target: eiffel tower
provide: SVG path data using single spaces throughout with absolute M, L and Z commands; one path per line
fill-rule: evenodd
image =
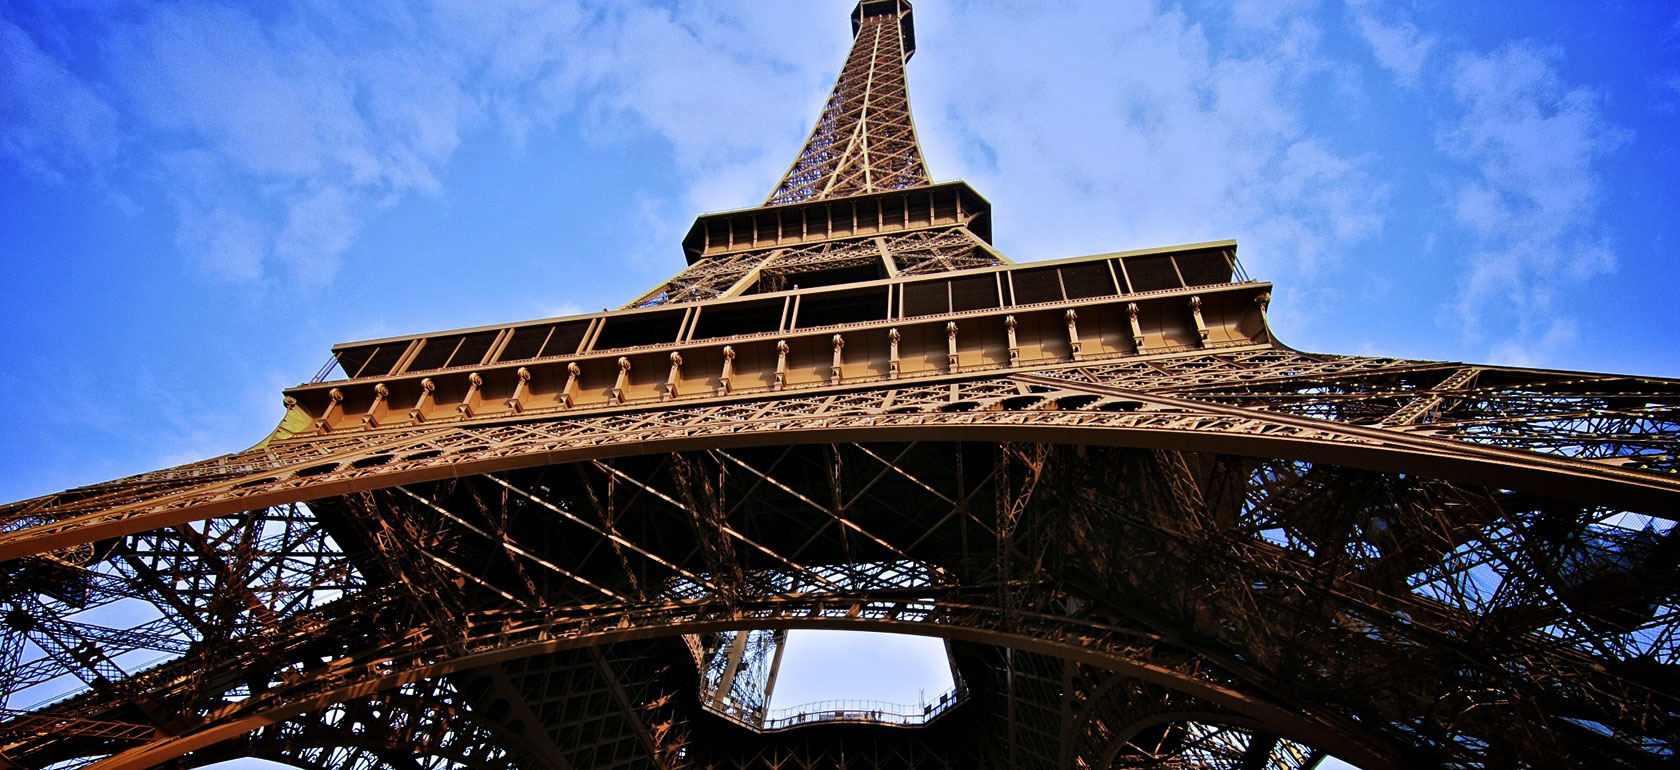
M 911 122 L 904 71 L 916 44 L 909 0 L 862 0 L 850 17 L 856 40 L 804 149 L 761 207 L 700 217 L 683 242 L 688 267 L 619 311 L 337 345 L 332 355 L 345 376 L 287 389 L 283 423 L 254 449 L 13 504 L 0 509 L 4 610 L 0 767 L 188 768 L 243 756 L 321 768 L 1311 768 L 1331 754 L 1366 768 L 1672 767 L 1680 730 L 1676 586 L 1680 381 L 1613 375 L 1299 352 L 1274 339 L 1267 322 L 1270 285 L 1244 276 L 1228 241 L 1016 265 L 991 246 L 989 202 L 963 182 L 932 183 Z M 769 708 L 788 629 L 876 630 L 944 639 L 957 685 L 924 705 Z

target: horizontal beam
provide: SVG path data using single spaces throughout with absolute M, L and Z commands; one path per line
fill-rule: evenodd
M 932 301 L 903 291 L 854 292 L 850 300 L 876 305 L 880 320 L 797 328 L 717 339 L 690 338 L 684 342 L 434 371 L 415 371 L 383 377 L 288 388 L 288 424 L 312 426 L 315 433 L 359 432 L 465 420 L 579 413 L 634 405 L 792 391 L 846 384 L 877 383 L 966 374 L 1031 370 L 1075 361 L 1094 362 L 1262 346 L 1271 340 L 1265 317 L 1266 284 L 1232 284 L 1094 299 L 999 305 L 997 297 L 1011 291 L 1006 274 L 979 277 L 993 304 L 983 310 L 950 310 L 951 293 L 963 289 L 942 279 L 930 284 L 947 309 L 916 315 L 914 303 Z M 813 319 L 847 306 L 801 296 L 781 312 L 795 319 Z M 702 307 L 687 327 L 703 326 L 710 314 L 728 312 L 728 305 Z
M 1302 460 L 1387 472 L 1401 472 L 1642 512 L 1669 512 L 1680 506 L 1680 480 L 1664 475 L 1555 456 L 1504 449 L 1391 429 L 1364 427 L 1113 388 L 1019 375 L 986 380 L 953 381 L 938 387 L 844 389 L 800 398 L 743 400 L 690 409 L 632 410 L 590 417 L 502 423 L 494 426 L 455 425 L 391 433 L 387 443 L 369 442 L 339 456 L 301 456 L 288 466 L 0 535 L 0 561 L 240 511 L 469 475 L 616 457 L 750 446 L 888 441 L 1042 442 L 1164 449 Z M 1060 401 L 1082 395 L 1099 399 L 1063 410 Z

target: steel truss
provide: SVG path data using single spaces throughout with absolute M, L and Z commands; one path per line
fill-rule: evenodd
M 833 90 L 807 143 L 764 205 L 773 205 L 832 198 L 925 185 L 930 181 L 919 147 L 911 117 L 904 65 L 914 50 L 913 42 L 906 39 L 910 13 L 909 2 L 862 2 L 854 15 L 855 42 Z
M 99 546 L 108 527 L 146 532 L 100 548 L 94 570 L 109 593 L 225 620 L 178 632 L 181 660 L 146 673 L 95 679 L 87 692 L 13 726 L 10 757 L 116 752 L 144 732 L 141 752 L 188 751 L 216 726 L 288 724 L 348 698 L 544 657 L 699 635 L 800 627 L 888 628 L 947 637 L 1010 663 L 968 666 L 978 712 L 1001 697 L 1013 766 L 1134 761 L 1166 745 L 1207 767 L 1265 743 L 1267 762 L 1326 749 L 1377 766 L 1422 760 L 1484 766 L 1595 757 L 1639 767 L 1668 751 L 1673 703 L 1672 521 L 1621 508 L 1474 480 L 1515 463 L 1512 440 L 1454 426 L 1496 424 L 1461 405 L 1494 401 L 1488 382 L 1510 382 L 1522 403 L 1557 403 L 1558 415 L 1534 410 L 1509 433 L 1592 410 L 1649 426 L 1672 419 L 1672 382 L 1495 369 L 1468 378 L 1459 366 L 1274 354 L 1048 370 L 1015 378 L 718 404 L 701 414 L 620 414 L 577 421 L 608 421 L 634 436 L 652 420 L 687 426 L 676 452 L 647 434 L 627 456 L 622 441 L 586 440 L 593 458 L 569 458 L 539 424 L 506 425 L 474 442 L 393 432 L 325 465 L 320 453 L 254 468 L 248 474 L 302 496 L 348 472 L 366 489 L 295 508 L 269 508 L 184 529 L 173 520 L 220 504 L 215 493 L 187 501 L 179 491 L 129 508 L 10 531 L 2 545 L 44 553 L 20 563 L 56 565 L 63 531 Z M 668 762 L 710 731 L 692 693 L 699 678 L 686 652 L 669 655 L 621 701 L 672 709 L 666 721 L 627 721 L 615 734 Z M 1290 415 L 1303 389 L 1361 418 L 1369 433 L 1395 434 L 1394 454 L 1433 469 L 1448 446 L 1468 457 L 1466 479 L 1315 460 L 1310 443 L 1370 445 L 1357 423 Z M 1585 457 L 1543 441 L 1521 450 L 1529 465 L 1568 467 L 1638 501 L 1669 482 L 1645 461 L 1607 463 L 1603 443 Z M 1262 455 L 1209 452 L 1126 440 L 1126 421 L 1152 411 L 1175 432 L 1247 434 L 1274 450 Z M 923 441 L 813 443 L 792 426 L 816 420 L 866 438 L 864 415 L 930 437 Z M 1007 443 L 949 441 L 977 425 L 1008 439 L 1010 425 L 1034 425 L 1064 439 Z M 1250 424 L 1190 408 L 1237 398 L 1286 400 L 1287 410 L 1245 406 Z M 1419 398 L 1441 400 L 1429 430 L 1387 425 Z M 1652 457 L 1674 433 L 1651 429 L 1618 445 L 1621 457 Z M 403 463 L 368 464 L 395 445 L 454 453 Z M 1074 668 L 1039 693 L 1020 690 L 1047 661 Z M 101 727 L 28 735 L 43 717 Z M 1535 383 L 1569 381 L 1575 397 L 1533 398 Z M 425 477 L 431 460 L 477 474 L 444 482 Z M 486 447 L 525 461 L 476 472 Z M 1318 424 L 1312 433 L 1267 424 L 1270 414 Z M 750 429 L 776 412 L 798 415 L 778 430 Z M 168 724 L 158 714 L 195 712 L 201 724 Z M 45 518 L 39 502 L 12 506 L 27 521 Z M 1094 687 L 1130 705 L 1086 703 Z M 117 753 L 123 767 L 150 761 Z
M 1302 353 L 1277 344 L 1266 327 L 1267 287 L 1241 278 L 1230 242 L 1013 267 L 989 245 L 989 205 L 961 183 L 930 187 L 911 122 L 902 66 L 915 46 L 906 0 L 863 0 L 854 14 L 855 46 L 805 149 L 761 210 L 704 216 L 687 242 L 691 267 L 616 314 L 352 346 L 359 371 L 380 355 L 379 375 L 288 390 L 316 400 L 258 448 L 0 507 L 0 767 L 186 768 L 246 755 L 307 767 L 798 770 L 821 768 L 1311 768 L 1330 753 L 1367 767 L 1669 767 L 1680 722 L 1677 511 L 1680 507 L 1680 380 Z M 782 639 L 801 628 L 891 631 L 946 639 L 961 699 L 915 725 L 824 721 L 778 730 L 766 718 Z M 696 342 L 696 312 L 646 309 L 750 295 L 788 316 L 806 302 L 829 308 L 827 325 L 720 325 Z M 631 379 L 632 359 L 670 366 L 664 389 Z M 703 387 L 683 372 L 684 354 L 719 373 Z M 849 315 L 843 302 L 856 286 L 870 313 Z M 593 347 L 606 332 L 654 342 Z M 762 380 L 732 383 L 736 356 Z M 949 284 L 896 277 L 952 272 Z M 577 333 L 546 353 L 561 326 Z
M 924 275 L 1004 264 L 1009 261 L 965 226 L 917 231 L 898 235 L 830 241 L 810 246 L 759 249 L 698 261 L 654 290 L 625 307 L 644 308 L 737 296 L 747 291 L 777 291 L 797 286 L 803 273 L 889 263 L 893 274 L 909 276 Z

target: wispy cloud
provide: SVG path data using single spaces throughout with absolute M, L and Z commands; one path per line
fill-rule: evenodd
M 168 192 L 181 251 L 211 275 L 245 285 L 327 283 L 379 208 L 410 195 L 442 195 L 450 161 L 471 137 L 502 136 L 515 143 L 565 121 L 597 144 L 654 139 L 669 148 L 680 191 L 641 194 L 642 231 L 673 231 L 694 210 L 753 205 L 796 151 L 846 48 L 845 0 L 750 6 L 719 0 L 427 0 L 413 4 L 244 6 L 201 0 L 132 5 L 77 30 L 88 38 L 77 60 L 38 22 L 59 12 L 50 2 L 17 0 L 32 13 L 0 16 L 0 161 L 50 179 L 94 167 L 133 168 Z M 1433 148 L 1463 170 L 1447 182 L 1452 226 L 1475 260 L 1450 312 L 1481 346 L 1567 338 L 1559 287 L 1603 272 L 1616 262 L 1612 240 L 1596 223 L 1602 183 L 1598 162 L 1625 137 L 1604 116 L 1598 92 L 1566 83 L 1556 72 L 1557 53 L 1526 44 L 1462 55 L 1400 10 L 1370 2 L 1207 0 L 1186 6 L 1168 3 L 1021 3 L 996 1 L 918 6 L 924 31 L 947 45 L 911 65 L 920 134 L 936 176 L 968 178 L 997 203 L 998 233 L 1032 238 L 1004 245 L 1017 257 L 1038 258 L 1235 236 L 1251 269 L 1310 302 L 1279 303 L 1279 313 L 1312 314 L 1312 302 L 1349 289 L 1335 274 L 1387 225 L 1388 181 L 1374 170 L 1385 151 L 1316 121 L 1314 111 L 1361 66 L 1324 45 L 1330 35 L 1353 35 L 1416 99 L 1440 99 L 1457 112 Z
M 1398 84 L 1407 87 L 1418 87 L 1423 68 L 1439 40 L 1436 36 L 1424 33 L 1411 21 L 1404 19 L 1383 22 L 1366 3 L 1351 3 L 1350 10 L 1353 22 L 1379 64 L 1391 73 Z
M 255 281 L 261 278 L 270 239 L 259 223 L 236 209 L 224 206 L 204 206 L 197 200 L 179 202 L 176 243 L 184 252 L 192 255 L 208 273 L 219 278 L 241 282 Z
M 439 177 L 467 134 L 491 129 L 519 142 L 532 131 L 574 112 L 585 118 L 593 141 L 612 142 L 625 135 L 665 140 L 688 181 L 707 180 L 704 192 L 751 204 L 779 162 L 765 147 L 763 134 L 796 136 L 805 117 L 782 107 L 822 88 L 813 73 L 791 63 L 794 51 L 779 32 L 832 9 L 806 4 L 770 11 L 727 8 L 715 3 L 608 2 L 604 0 L 436 0 L 415 5 L 242 7 L 201 0 L 139 6 L 92 21 L 79 10 L 78 33 L 92 38 L 99 60 L 77 72 L 39 43 L 60 7 L 33 7 L 34 31 L 0 15 L 0 158 L 50 179 L 106 162 L 117 156 L 162 182 L 177 209 L 177 244 L 211 275 L 234 282 L 288 281 L 307 285 L 330 281 L 370 215 L 407 194 L 442 194 Z
M 60 91 L 113 94 L 106 122 L 145 136 L 134 151 L 163 178 L 177 209 L 179 246 L 211 274 L 233 282 L 329 282 L 370 215 L 406 194 L 444 194 L 437 179 L 467 134 L 490 129 L 517 141 L 564 116 L 580 117 L 591 142 L 653 136 L 668 145 L 687 193 L 682 201 L 649 200 L 649 212 L 752 205 L 796 151 L 849 40 L 832 3 L 805 3 L 743 9 L 731 3 L 580 0 L 446 0 L 374 10 L 326 5 L 260 10 L 189 0 L 140 10 L 97 29 L 106 58 L 93 81 L 66 80 Z M 1380 193 L 1356 158 L 1302 128 L 1303 87 L 1322 61 L 1313 3 L 1242 3 L 1225 8 L 1228 46 L 1215 51 L 1204 28 L 1177 10 L 1126 3 L 1101 10 L 1052 6 L 1024 17 L 1006 4 L 984 4 L 941 19 L 968 48 L 998 55 L 965 57 L 948 51 L 912 75 L 945 79 L 943 103 L 917 102 L 931 156 L 950 149 L 941 134 L 1008 153 L 965 152 L 936 173 L 1012 178 L 1010 209 L 1038 223 L 1044 255 L 1233 236 L 1275 263 L 1310 273 L 1381 226 Z M 1049 42 L 1067 61 L 1026 65 L 1022 37 Z
M 1271 278 L 1313 277 L 1338 262 L 1342 253 L 1381 229 L 1384 188 L 1366 172 L 1363 159 L 1308 129 L 1303 106 L 1331 62 L 1318 50 L 1322 32 L 1309 14 L 1310 2 L 1288 6 L 1236 3 L 1215 32 L 1173 8 L 1127 3 L 1075 9 L 1049 5 L 1026 15 L 1001 5 L 978 6 L 941 20 L 956 27 L 946 34 L 987 55 L 938 60 L 920 73 L 933 79 L 935 100 L 918 105 L 934 128 L 924 134 L 937 173 L 967 176 L 996 200 L 999 219 L 1020 222 L 998 231 L 1029 233 L 1034 240 L 1016 256 L 1041 257 L 1237 237 L 1247 260 Z
M 1629 138 L 1629 133 L 1606 120 L 1597 91 L 1565 83 L 1554 66 L 1558 53 L 1531 43 L 1508 45 L 1492 53 L 1461 55 L 1453 71 L 1451 87 L 1462 117 L 1438 139 L 1444 152 L 1468 165 L 1467 173 L 1452 185 L 1452 216 L 1468 235 L 1472 257 L 1469 276 L 1459 293 L 1456 310 L 1469 340 L 1487 340 L 1496 358 L 1526 363 L 1547 361 L 1574 338 L 1573 311 L 1559 301 L 1572 285 L 1613 269 L 1616 259 L 1610 239 L 1594 218 L 1601 199 L 1602 174 L 1598 161 Z

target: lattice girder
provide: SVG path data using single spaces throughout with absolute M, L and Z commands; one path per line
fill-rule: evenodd
M 920 230 L 899 234 L 823 242 L 819 244 L 756 250 L 702 259 L 625 308 L 647 308 L 733 297 L 745 294 L 783 291 L 798 288 L 803 276 L 849 268 L 880 271 L 880 277 L 926 275 L 995 266 L 1008 262 L 988 244 L 965 227 Z
M 381 516 L 437 523 L 436 510 L 451 510 L 457 533 L 505 519 L 503 535 L 434 540 L 424 557 L 470 575 L 461 606 L 507 605 L 505 610 L 472 610 L 456 623 L 465 637 L 405 610 L 389 616 L 397 626 L 432 630 L 337 654 L 362 663 L 333 678 L 325 695 L 315 679 L 268 683 L 225 719 L 263 721 L 261 703 L 325 706 L 344 693 L 448 674 L 464 666 L 646 636 L 795 626 L 895 628 L 1005 646 L 1078 661 L 1189 695 L 1290 738 L 1379 765 L 1401 744 L 1474 763 L 1534 760 L 1536 750 L 1570 756 L 1571 744 L 1637 764 L 1639 748 L 1576 730 L 1550 716 L 1567 713 L 1633 736 L 1665 722 L 1670 697 L 1646 681 L 1640 660 L 1674 658 L 1672 611 L 1593 602 L 1576 567 L 1539 568 L 1534 559 L 1551 552 L 1557 566 L 1580 562 L 1557 548 L 1571 531 L 1613 532 L 1615 512 L 1575 507 L 1574 525 L 1561 526 L 1569 506 L 1440 482 L 1318 464 L 1144 450 L 1022 446 L 988 463 L 985 444 L 940 460 L 938 445 L 849 445 L 837 453 L 795 446 L 713 450 L 682 461 L 647 455 L 379 492 Z M 728 581 L 685 529 L 701 496 L 718 496 L 739 573 Z M 1509 693 L 1504 701 L 1472 698 L 1443 713 L 1440 687 L 1463 678 L 1466 649 L 1442 657 L 1441 636 L 1473 641 L 1477 692 Z M 330 623 L 363 624 L 382 613 L 345 607 L 308 635 L 352 639 Z M 239 654 L 220 664 L 210 650 L 181 664 L 215 682 L 218 668 L 250 666 Z M 1474 594 L 1479 576 L 1523 563 L 1497 595 Z M 907 582 L 870 577 L 896 561 L 928 564 Z M 735 478 L 730 487 L 684 493 L 683 477 Z M 1372 735 L 1331 714 L 1301 722 L 1326 703 L 1336 703 Z M 1381 526 L 1347 520 L 1348 507 L 1381 513 Z M 1526 680 L 1496 660 L 1520 660 L 1542 679 Z M 495 566 L 486 549 L 499 547 L 524 566 Z M 1437 734 L 1463 735 L 1490 747 L 1477 752 Z M 314 647 L 277 641 L 266 648 L 320 655 Z M 180 681 L 163 669 L 128 685 Z M 1545 731 L 1511 738 L 1511 728 L 1549 724 Z M 826 469 L 843 469 L 837 497 Z M 838 558 L 855 566 L 851 572 L 830 570 Z M 1280 685 L 1295 695 L 1272 706 Z M 661 601 L 648 587 L 678 592 Z
M 1397 426 L 1351 424 L 1194 398 L 1189 385 L 1217 386 L 1221 381 L 1263 382 L 1272 375 L 1285 385 L 1300 371 L 1371 371 L 1388 365 L 1406 371 L 1442 365 L 1266 352 L 1249 354 L 1169 358 L 1110 368 L 1073 367 L 976 380 L 960 378 L 890 387 L 830 388 L 788 397 L 723 399 L 660 409 L 605 410 L 592 416 L 389 429 L 335 441 L 337 454 L 303 441 L 212 461 L 251 468 L 247 475 L 187 488 L 165 487 L 150 496 L 136 492 L 124 506 L 46 506 L 30 500 L 0 510 L 10 531 L 0 537 L 0 558 L 45 553 L 129 532 L 364 488 L 525 466 L 566 456 L 612 456 L 638 446 L 676 449 L 717 442 L 734 445 L 777 441 L 777 435 L 804 431 L 814 439 L 840 429 L 862 438 L 911 437 L 929 431 L 1029 437 L 1059 432 L 1079 441 L 1218 451 L 1251 448 L 1255 455 L 1335 460 L 1383 470 L 1405 470 L 1659 512 L 1671 503 L 1678 487 L 1671 475 L 1646 469 L 1652 461 L 1626 466 L 1542 452 L 1513 450 Z M 1620 383 L 1676 389 L 1674 381 L 1605 378 L 1606 388 Z M 1660 432 L 1644 438 L 1660 449 L 1672 442 Z M 1152 388 L 1144 378 L 1162 375 Z
M 910 24 L 908 0 L 860 2 L 853 47 L 812 133 L 795 162 L 766 201 L 766 206 L 927 185 L 929 181 L 911 118 L 904 67 L 909 55 L 904 34 Z
M 401 770 L 412 768 L 530 768 L 538 770 L 571 770 L 567 765 L 553 763 L 521 736 L 484 723 L 462 703 L 462 694 L 447 679 L 409 685 L 365 699 L 349 701 L 256 730 L 158 766 L 183 769 L 252 756 L 295 766 L 325 768 L 357 768 Z

